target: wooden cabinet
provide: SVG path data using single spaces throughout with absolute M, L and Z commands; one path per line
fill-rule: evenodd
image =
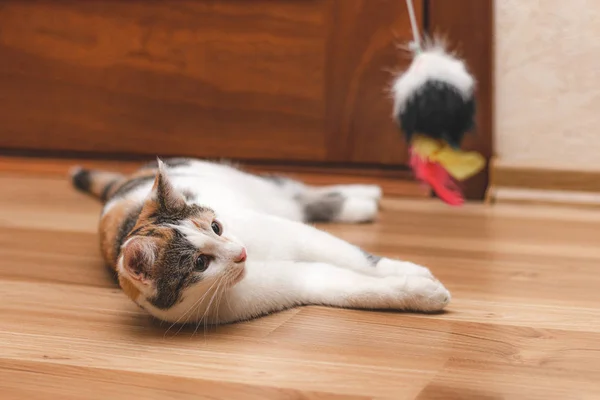
M 231 158 L 254 162 L 345 167 L 356 169 L 406 169 L 406 148 L 391 115 L 392 103 L 386 91 L 392 80 L 392 71 L 407 67 L 410 58 L 396 47 L 410 40 L 411 30 L 404 0 L 263 0 L 81 1 L 77 0 L 33 1 L 7 0 L 0 2 L 0 149 L 5 152 L 26 152 L 114 157 L 187 155 L 201 157 Z M 415 0 L 417 16 L 423 25 L 427 7 L 435 7 L 436 1 Z

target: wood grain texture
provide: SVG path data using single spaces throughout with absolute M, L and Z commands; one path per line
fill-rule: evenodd
M 399 56 L 395 44 L 409 40 L 410 30 L 404 4 L 387 0 L 252 0 L 219 0 L 147 2 L 137 0 L 84 2 L 71 0 L 24 2 L 13 0 L 0 3 L 0 93 L 2 129 L 0 149 L 73 151 L 109 154 L 183 155 L 266 160 L 289 160 L 319 162 L 354 162 L 401 165 L 406 162 L 406 147 L 390 116 L 392 104 L 385 91 L 392 78 L 387 69 L 404 67 L 408 61 Z
M 428 265 L 454 294 L 447 313 L 436 315 L 358 311 L 312 307 L 300 308 L 244 323 L 225 326 L 194 334 L 193 329 L 171 329 L 150 320 L 122 294 L 100 263 L 96 233 L 99 204 L 72 190 L 65 179 L 31 172 L 28 176 L 0 173 L 0 317 L 0 391 L 2 399 L 129 399 L 134 398 L 219 399 L 355 399 L 597 399 L 600 395 L 598 345 L 600 341 L 599 236 L 600 212 L 542 207 L 469 205 L 458 210 L 429 200 L 385 200 L 377 223 L 353 226 L 325 225 L 325 229 L 368 250 Z
M 327 104 L 328 159 L 340 161 L 400 165 L 405 165 L 408 158 L 403 136 L 392 118 L 392 100 L 389 92 L 395 73 L 408 67 L 410 60 L 408 53 L 397 48 L 411 41 L 411 31 L 406 3 L 400 1 L 378 0 L 334 0 L 332 4 L 329 25 L 332 29 L 327 48 Z M 415 0 L 414 5 L 418 23 L 423 24 L 423 0 Z
M 86 2 L 70 1 L 3 2 L 0 12 L 0 52 L 3 62 L 0 71 L 2 109 L 0 116 L 5 123 L 1 146 L 9 148 L 38 148 L 125 153 L 166 154 L 171 153 L 238 157 L 249 153 L 261 158 L 272 158 L 274 145 L 280 158 L 323 159 L 325 150 L 321 127 L 324 109 L 322 94 L 325 59 L 323 41 L 327 34 L 322 1 L 177 1 L 173 2 L 111 1 Z
M 449 46 L 458 52 L 459 56 L 463 57 L 467 66 L 477 81 L 477 91 L 476 96 L 477 104 L 476 127 L 476 134 L 467 136 L 464 148 L 480 151 L 489 160 L 493 154 L 493 134 L 494 90 L 493 86 L 494 60 L 494 4 L 492 0 L 428 0 L 428 27 L 430 34 L 439 35 L 447 39 Z M 484 198 L 488 184 L 488 166 L 484 170 L 466 182 L 465 191 L 467 198 L 480 200 Z

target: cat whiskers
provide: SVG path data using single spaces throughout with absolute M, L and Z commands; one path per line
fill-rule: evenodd
M 229 279 L 227 283 L 227 286 L 234 282 L 238 279 L 239 274 L 243 273 L 244 271 L 237 273 L 230 272 L 228 275 Z M 228 296 L 225 296 L 225 300 L 228 308 L 230 312 L 233 312 L 233 310 L 230 303 L 229 298 Z
M 218 277 L 211 285 L 204 295 L 202 296 L 201 301 L 203 302 L 206 297 L 212 292 L 211 300 L 210 300 L 208 304 L 205 308 L 205 311 L 203 315 L 205 315 L 209 308 L 216 293 L 218 292 L 220 284 L 220 280 Z M 204 317 L 204 316 L 198 320 L 198 316 L 202 307 L 197 307 L 196 320 L 196 327 L 193 332 L 192 337 L 196 333 L 200 322 Z M 213 289 L 216 285 L 216 288 L 213 292 Z
M 219 314 L 220 304 L 225 294 L 225 290 L 220 290 L 217 298 L 215 310 L 216 314 L 215 313 L 215 318 L 213 322 L 214 326 L 219 324 L 219 317 L 218 319 Z M 227 274 L 223 279 L 225 284 L 226 289 L 229 285 L 230 281 L 228 278 L 227 280 L 228 276 Z
M 194 332 L 195 334 L 201 322 L 205 323 L 204 324 L 204 333 L 206 333 L 208 326 L 208 319 L 210 315 L 212 305 L 214 300 L 214 308 L 215 314 L 212 323 L 215 326 L 219 324 L 219 311 L 222 301 L 224 297 L 228 303 L 229 308 L 231 309 L 231 306 L 229 305 L 228 298 L 225 293 L 230 284 L 236 280 L 237 274 L 230 270 L 220 277 L 219 284 L 216 289 L 210 302 L 206 309 L 202 319 L 198 321 L 198 324 Z
M 218 281 L 217 279 L 209 288 L 202 297 L 201 297 L 194 302 L 176 321 L 171 324 L 165 333 L 163 337 L 167 337 L 166 336 L 169 330 L 179 323 L 186 316 L 186 322 L 181 324 L 183 325 L 180 328 L 176 333 L 176 336 L 180 332 L 184 325 L 188 322 L 192 312 L 194 308 L 199 309 L 198 306 L 207 296 Z
M 170 325 L 163 336 L 164 339 L 170 330 L 172 328 L 179 323 L 179 321 L 183 318 L 201 302 L 205 296 L 201 297 L 203 298 L 200 298 L 193 303 L 184 314 L 183 314 L 174 322 Z M 181 328 L 181 326 L 177 333 L 176 334 L 176 335 L 180 332 Z M 186 317 L 186 323 L 189 318 L 190 317 Z M 183 322 L 182 325 L 183 327 Z
M 211 306 L 215 298 L 218 294 L 220 290 L 221 286 L 225 278 L 225 275 L 221 275 L 214 283 L 218 283 L 217 287 L 212 296 L 209 303 L 206 308 L 204 313 L 202 317 L 198 322 L 197 320 L 197 325 L 195 330 L 194 332 L 195 334 L 200 325 L 200 323 L 204 322 L 204 333 L 206 336 L 207 326 L 207 316 L 209 315 L 210 309 Z

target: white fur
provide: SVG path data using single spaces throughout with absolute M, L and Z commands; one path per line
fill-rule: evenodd
M 340 218 L 347 222 L 352 222 L 356 223 L 372 221 L 377 213 L 378 207 L 377 203 L 368 198 L 360 197 L 351 197 L 345 201 L 340 214 Z
M 475 80 L 467 70 L 463 61 L 446 52 L 441 45 L 434 45 L 427 48 L 415 57 L 409 68 L 395 79 L 392 88 L 392 92 L 394 100 L 393 116 L 395 117 L 402 112 L 408 99 L 424 85 L 429 80 L 437 80 L 442 81 L 456 87 L 465 98 L 472 96 L 475 86 Z
M 169 168 L 168 175 L 175 188 L 194 191 L 194 202 L 213 209 L 223 228 L 223 238 L 231 242 L 226 245 L 216 243 L 216 239 L 201 233 L 192 223 L 183 223 L 177 227 L 196 247 L 219 246 L 220 253 L 227 253 L 227 257 L 236 257 L 244 246 L 248 256 L 247 261 L 236 266 L 242 271 L 233 279 L 227 282 L 220 279 L 217 269 L 212 275 L 209 265 L 207 278 L 183 292 L 183 301 L 167 310 L 159 310 L 141 297 L 136 301 L 157 318 L 173 322 L 195 322 L 224 323 L 243 320 L 294 306 L 311 304 L 372 309 L 409 309 L 421 311 L 437 311 L 443 309 L 450 301 L 450 294 L 427 268 L 415 264 L 384 258 L 375 263 L 359 248 L 332 235 L 302 222 L 302 209 L 295 199 L 299 195 L 317 196 L 333 192 L 343 194 L 347 199 L 338 217 L 339 222 L 361 222 L 373 219 L 376 215 L 381 192 L 380 187 L 368 185 L 342 185 L 320 188 L 309 187 L 295 181 L 281 185 L 227 166 L 197 161 L 190 167 Z M 151 192 L 150 184 L 132 192 L 131 197 L 141 202 Z

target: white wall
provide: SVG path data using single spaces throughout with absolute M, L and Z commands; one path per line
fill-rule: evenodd
M 496 119 L 495 141 L 496 155 L 503 164 L 516 165 L 526 164 L 543 167 L 571 167 L 575 169 L 600 169 L 600 0 L 495 0 L 496 63 L 495 94 Z

